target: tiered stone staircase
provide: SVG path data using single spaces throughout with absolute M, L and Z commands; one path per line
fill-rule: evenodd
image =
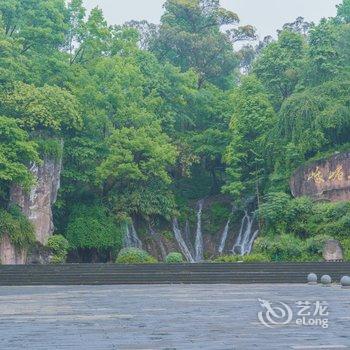
M 77 264 L 55 265 L 44 265 L 0 266 L 0 285 L 5 286 L 36 285 L 104 285 L 127 284 L 240 284 L 267 283 L 305 283 L 308 274 L 312 272 L 320 275 L 327 274 L 331 276 L 334 281 L 339 281 L 342 276 L 350 274 L 350 263 L 331 262 L 333 263 L 299 263 L 237 264 L 192 264 L 170 265 L 163 264 L 151 265 L 125 265 L 103 264 Z

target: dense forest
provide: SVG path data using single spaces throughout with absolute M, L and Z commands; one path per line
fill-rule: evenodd
M 48 240 L 58 262 L 64 260 L 68 251 L 70 261 L 114 261 L 127 262 L 136 259 L 151 262 L 161 258 L 149 248 L 153 239 L 170 262 L 188 259 L 186 248 L 195 250 L 196 260 L 234 261 L 238 259 L 264 260 L 319 260 L 325 240 L 333 238 L 342 242 L 346 257 L 350 260 L 350 202 L 326 203 L 303 197 L 293 198 L 289 184 L 290 177 L 300 166 L 350 149 L 350 0 L 344 0 L 337 8 L 337 15 L 314 24 L 299 18 L 281 28 L 276 38 L 270 37 L 258 41 L 254 26 L 241 26 L 238 15 L 221 7 L 218 0 L 167 0 L 159 26 L 143 21 L 132 21 L 120 26 L 108 25 L 99 7 L 87 13 L 80 0 L 0 0 L 0 235 L 6 232 L 16 247 L 28 247 L 34 244 L 35 238 L 31 223 L 11 201 L 11 188 L 16 185 L 29 192 L 35 181 L 31 168 L 49 158 L 61 161 L 60 188 L 53 210 L 54 236 Z M 242 219 L 256 229 L 247 246 L 252 245 L 257 236 L 252 255 L 240 256 L 251 251 L 229 252 L 232 247 L 225 246 L 230 221 L 239 230 Z M 205 234 L 222 249 L 207 249 L 208 241 L 199 234 L 202 211 Z M 194 228 L 197 222 L 196 236 L 191 238 L 190 227 Z M 180 245 L 192 240 L 193 248 Z

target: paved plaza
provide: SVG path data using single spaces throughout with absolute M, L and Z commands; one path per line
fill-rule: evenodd
M 0 349 L 13 350 L 90 349 L 99 350 L 116 349 L 120 350 L 197 349 L 222 350 L 279 349 L 350 349 L 350 291 L 337 286 L 329 287 L 298 285 L 153 285 L 149 286 L 134 286 L 0 287 Z M 317 324 L 317 319 L 327 321 L 328 328 L 323 328 L 321 324 Z M 265 300 L 273 309 L 269 311 L 260 304 Z M 302 321 L 297 321 L 299 313 L 309 315 Z M 262 323 L 258 316 L 259 312 L 266 325 Z M 289 311 L 283 316 L 283 309 Z

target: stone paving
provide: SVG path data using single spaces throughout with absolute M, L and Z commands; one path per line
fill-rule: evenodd
M 350 291 L 336 286 L 329 287 L 301 285 L 153 285 L 147 286 L 12 287 L 0 287 L 0 349 L 13 350 L 90 349 L 99 350 L 116 349 L 120 350 L 201 349 L 217 350 L 284 349 L 304 350 L 315 349 L 350 349 Z M 295 303 L 299 301 L 314 303 L 311 309 L 303 310 L 303 313 L 316 312 L 315 318 L 328 319 L 329 327 L 297 325 L 298 312 L 302 310 Z M 262 312 L 262 318 L 270 328 L 259 322 L 258 313 L 264 310 L 258 299 L 274 302 L 284 302 L 293 312 L 289 319 L 282 319 L 282 304 L 271 304 L 274 308 L 271 313 Z M 290 322 L 285 325 L 271 325 L 267 316 L 275 323 Z M 322 301 L 328 302 L 329 307 L 317 303 Z

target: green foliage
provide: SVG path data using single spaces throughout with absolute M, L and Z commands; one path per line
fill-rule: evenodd
M 167 0 L 159 27 L 147 23 L 134 21 L 122 26 L 109 26 L 101 10 L 96 8 L 88 13 L 80 0 L 1 0 L 0 7 L 0 196 L 2 208 L 10 202 L 10 187 L 15 183 L 29 189 L 33 182 L 28 166 L 46 157 L 63 158 L 62 186 L 54 213 L 56 227 L 65 234 L 73 248 L 114 252 L 120 248 L 122 235 L 118 218 L 132 218 L 141 223 L 148 221 L 163 223 L 177 217 L 182 221 L 190 215 L 190 203 L 202 198 L 217 196 L 224 190 L 240 208 L 248 205 L 257 209 L 263 237 L 270 241 L 267 254 L 272 260 L 318 259 L 323 240 L 329 236 L 347 242 L 350 229 L 350 211 L 347 204 L 314 203 L 306 198 L 291 199 L 289 195 L 289 178 L 296 168 L 314 159 L 324 157 L 337 151 L 348 151 L 350 140 L 350 55 L 349 0 L 345 0 L 337 6 L 337 15 L 312 26 L 299 18 L 294 22 L 286 24 L 276 40 L 266 40 L 257 47 L 247 46 L 235 53 L 234 43 L 255 38 L 253 26 L 240 26 L 237 14 L 220 7 L 220 0 Z M 230 215 L 230 207 L 214 206 L 202 216 L 211 232 L 217 232 Z M 30 242 L 29 231 L 21 220 L 6 212 L 7 231 L 19 245 Z
M 29 140 L 28 134 L 23 130 L 19 128 L 16 120 L 9 118 L 0 116 L 0 179 L 1 181 L 0 188 L 7 184 L 7 185 L 15 183 L 25 186 L 27 188 L 32 184 L 33 180 L 31 175 L 27 167 L 27 164 L 32 161 L 39 161 L 37 150 L 37 144 Z
M 104 187 L 104 191 L 117 191 L 118 195 L 115 199 L 115 206 L 120 213 L 124 211 L 128 214 L 140 213 L 146 217 L 155 214 L 168 216 L 169 218 L 173 206 L 171 196 L 167 190 L 167 186 L 171 184 L 171 179 L 167 171 L 168 167 L 174 164 L 176 156 L 176 151 L 173 146 L 169 143 L 169 139 L 164 133 L 163 135 L 157 123 L 149 126 L 136 129 L 134 128 L 124 128 L 115 131 L 109 140 L 109 153 L 106 159 L 97 170 L 99 178 Z
M 329 240 L 333 239 L 332 237 L 325 235 L 318 235 L 311 237 L 306 240 L 306 248 L 308 253 L 312 255 L 317 255 L 322 256 L 323 250 L 326 242 Z
M 311 199 L 304 197 L 297 198 L 292 200 L 290 196 L 282 192 L 277 192 L 275 193 L 270 193 L 265 196 L 265 201 L 260 205 L 258 213 L 260 218 L 265 224 L 266 230 L 275 233 L 279 233 L 292 232 L 300 236 L 306 235 L 308 230 L 307 223 L 312 213 L 315 205 Z
M 223 222 L 229 218 L 232 214 L 232 208 L 229 204 L 225 204 L 221 202 L 215 202 L 210 206 L 209 211 L 206 211 L 203 218 L 205 223 L 206 230 L 212 234 L 216 234 L 218 231 L 222 229 Z
M 215 263 L 234 263 L 238 262 L 249 263 L 261 263 L 270 262 L 270 258 L 266 255 L 259 253 L 254 253 L 247 255 L 243 256 L 233 255 L 224 255 L 219 257 L 214 260 Z
M 71 247 L 75 249 L 78 248 L 86 248 L 90 249 L 94 248 L 99 249 L 111 249 L 116 250 L 120 249 L 123 235 L 120 227 L 105 207 L 98 205 L 93 205 L 89 206 L 83 205 L 79 205 L 72 211 L 65 236 L 68 240 Z
M 31 132 L 34 131 L 40 134 L 49 135 L 62 135 L 62 132 L 72 129 L 79 129 L 82 123 L 78 104 L 75 98 L 67 91 L 55 86 L 50 86 L 46 85 L 38 88 L 32 85 L 21 83 L 15 83 L 12 90 L 4 92 L 1 97 L 0 110 L 3 115 L 18 119 L 18 124 L 25 129 Z
M 65 237 L 61 235 L 55 235 L 50 237 L 48 241 L 47 246 L 51 250 L 53 254 L 51 262 L 54 264 L 58 264 L 65 263 L 66 261 L 67 256 L 69 247 L 69 243 Z
M 153 264 L 157 263 L 157 260 L 145 251 L 140 249 L 134 248 L 125 248 L 127 249 L 122 249 L 119 253 L 117 258 L 116 261 L 117 264 Z
M 259 187 L 263 185 L 266 180 L 270 166 L 268 153 L 270 146 L 268 136 L 271 129 L 275 121 L 275 114 L 266 94 L 265 93 L 262 86 L 255 77 L 249 77 L 244 80 L 242 84 L 233 94 L 234 113 L 230 123 L 231 137 L 231 142 L 227 148 L 225 158 L 228 167 L 227 172 L 229 179 L 228 183 L 224 188 L 225 191 L 231 194 L 238 199 L 241 197 L 243 192 L 250 195 L 259 192 Z
M 289 30 L 284 30 L 279 35 L 278 41 L 272 43 L 266 47 L 258 58 L 254 65 L 254 71 L 258 78 L 264 85 L 266 89 L 271 96 L 273 103 L 277 108 L 284 100 L 292 94 L 301 77 L 301 72 L 303 68 L 306 54 L 306 45 L 304 37 L 299 33 L 293 32 Z
M 63 146 L 62 141 L 55 139 L 40 139 L 36 142 L 38 145 L 39 152 L 42 158 L 47 157 L 57 159 L 62 159 L 63 153 Z
M 337 16 L 341 19 L 347 23 L 350 23 L 350 1 L 348 0 L 343 0 L 341 4 L 339 5 L 337 5 Z
M 349 236 L 350 232 L 350 202 L 340 202 L 338 203 L 324 203 L 315 205 L 313 212 L 308 221 L 308 227 L 311 234 L 316 235 L 330 235 L 336 238 L 341 238 Z
M 258 238 L 254 245 L 253 253 L 258 253 L 263 254 L 271 258 L 272 261 L 299 261 L 302 259 L 305 248 L 305 242 L 299 238 L 292 234 L 281 234 L 283 235 L 272 237 L 268 237 Z
M 18 248 L 27 248 L 34 244 L 35 240 L 34 229 L 32 225 L 28 220 L 21 212 L 19 208 L 13 206 L 7 211 L 0 208 L 0 235 L 7 234 L 14 245 Z
M 184 263 L 184 261 L 183 257 L 181 253 L 174 252 L 170 252 L 166 257 L 165 262 L 168 264 L 179 264 Z
M 350 260 L 350 238 L 346 238 L 346 239 L 341 240 L 341 245 L 343 249 L 344 259 L 344 260 L 349 262 Z
M 232 51 L 232 42 L 254 37 L 254 31 L 252 26 L 237 27 L 239 19 L 236 14 L 221 7 L 218 0 L 183 1 L 181 0 L 168 0 L 164 4 L 165 12 L 161 19 L 161 24 L 159 32 L 153 39 L 150 44 L 151 48 L 161 59 L 171 62 L 175 65 L 180 67 L 184 71 L 192 69 L 199 73 L 199 87 L 206 81 L 210 81 L 221 86 L 227 84 L 227 78 L 238 65 L 237 59 Z M 226 33 L 220 30 L 223 25 L 230 26 Z
M 280 115 L 277 127 L 276 140 L 276 146 L 286 151 L 284 152 L 279 151 L 277 159 L 279 167 L 283 167 L 285 173 L 288 177 L 294 169 L 308 159 L 314 156 L 320 151 L 324 152 L 330 148 L 338 147 L 342 144 L 348 142 L 348 137 L 350 128 L 349 119 L 350 113 L 348 92 L 350 88 L 349 80 L 346 79 L 342 81 L 337 80 L 328 82 L 315 88 L 309 89 L 303 92 L 295 94 L 284 103 L 280 111 Z

